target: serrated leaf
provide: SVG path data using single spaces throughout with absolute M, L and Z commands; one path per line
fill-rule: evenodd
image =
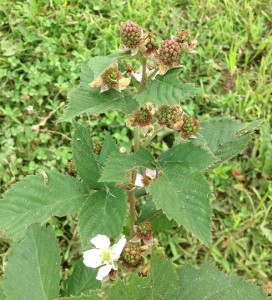
M 144 148 L 140 148 L 138 151 L 130 155 L 123 153 L 115 153 L 111 154 L 106 162 L 105 167 L 102 172 L 102 176 L 99 181 L 104 182 L 121 182 L 125 180 L 125 174 L 132 170 L 136 168 L 142 167 L 149 168 L 154 168 L 154 159 L 152 155 L 148 150 Z
M 189 265 L 184 266 L 178 270 L 179 282 L 179 294 L 177 299 L 188 300 L 195 299 L 202 300 L 206 299 L 229 300 L 245 299 L 250 300 L 268 300 L 268 297 L 264 293 L 261 288 L 251 283 L 245 281 L 235 276 L 228 275 L 218 270 L 215 266 L 208 263 L 205 263 L 200 269 L 196 269 Z
M 71 119 L 83 113 L 96 114 L 102 113 L 113 110 L 119 110 L 125 113 L 130 113 L 138 107 L 137 102 L 125 91 L 121 92 L 111 89 L 108 91 L 100 93 L 99 89 L 91 89 L 88 85 L 93 81 L 94 77 L 93 73 L 89 66 L 87 62 L 84 62 L 82 68 L 80 86 L 79 88 L 72 90 L 68 97 L 69 102 L 66 108 L 63 116 L 58 121 L 66 121 Z
M 100 177 L 100 167 L 92 150 L 91 143 L 90 132 L 89 128 L 81 126 L 74 122 L 75 131 L 73 137 L 72 151 L 73 155 L 73 159 L 77 170 L 81 178 L 87 186 L 91 189 L 95 189 L 99 188 L 103 185 L 97 181 Z
M 110 300 L 133 299 L 137 300 L 150 299 L 150 286 L 149 281 L 134 274 L 130 276 L 129 283 L 125 283 L 122 281 L 117 282 L 117 284 L 103 288 L 103 292 L 107 295 L 106 299 Z
M 123 190 L 112 188 L 108 192 L 100 191 L 96 192 L 92 195 L 89 198 L 83 206 L 79 213 L 78 217 L 79 225 L 79 233 L 81 242 L 84 248 L 90 246 L 90 239 L 99 234 L 104 234 L 110 237 L 114 238 L 119 236 L 120 234 L 127 215 L 127 209 L 126 196 Z
M 87 293 L 91 290 L 93 290 L 97 289 L 101 287 L 101 282 L 96 279 L 97 271 L 97 269 L 89 268 L 84 265 L 82 259 L 75 264 L 74 269 L 72 275 L 68 278 L 67 283 L 67 287 L 65 291 L 65 295 L 80 295 L 83 293 Z
M 171 262 L 165 259 L 164 260 L 154 255 L 151 260 L 151 268 L 150 272 L 151 282 L 151 288 L 152 290 L 151 295 L 151 299 L 174 299 L 177 294 L 179 285 L 177 280 L 176 273 Z
M 19 243 L 12 245 L 5 273 L 4 286 L 4 290 L 8 300 L 22 299 L 51 300 L 59 296 L 60 268 L 61 259 L 60 254 L 60 250 L 52 228 L 41 227 L 37 224 L 34 224 L 28 228 L 26 239 Z
M 84 184 L 71 176 L 62 174 L 55 171 L 50 171 L 46 173 L 48 177 L 48 182 L 46 183 L 44 178 L 41 174 L 28 176 L 21 181 L 11 186 L 10 190 L 6 192 L 0 202 L 0 230 L 4 232 L 10 238 L 15 241 L 21 240 L 25 235 L 26 227 L 33 223 L 45 221 L 50 217 L 54 215 L 59 216 L 76 213 L 86 200 L 86 197 L 88 193 Z
M 104 144 L 101 151 L 99 155 L 99 159 L 98 160 L 100 165 L 104 166 L 107 159 L 110 154 L 114 153 L 118 153 L 118 149 L 115 141 L 108 132 L 106 135 Z
M 195 143 L 201 144 L 210 149 L 213 154 L 220 159 L 219 163 L 227 160 L 235 156 L 239 153 L 244 150 L 248 142 L 250 141 L 252 132 L 260 123 L 260 121 L 256 122 L 257 121 L 253 122 L 247 126 L 242 124 L 237 120 L 222 118 L 224 119 L 214 119 L 202 122 L 201 123 L 201 128 L 198 133 Z
M 248 283 L 237 277 L 228 275 L 221 272 L 213 265 L 206 263 L 200 269 L 196 269 L 189 265 L 186 265 L 181 268 L 175 269 L 171 262 L 160 258 L 154 255 L 151 259 L 151 268 L 146 277 L 140 277 L 133 273 L 126 282 L 119 280 L 114 283 L 106 285 L 100 290 L 94 291 L 89 295 L 73 298 L 65 298 L 63 299 L 86 300 L 91 300 L 95 297 L 110 300 L 122 300 L 131 299 L 140 300 L 144 299 L 157 300 L 157 299 L 172 300 L 176 299 L 181 300 L 190 300 L 194 299 L 201 300 L 209 299 L 224 300 L 236 300 L 240 299 L 255 300 L 268 300 L 261 288 L 251 283 Z
M 197 94 L 197 90 L 193 84 L 189 83 L 182 83 L 178 77 L 180 70 L 176 69 L 172 69 L 163 76 L 157 75 L 155 79 L 148 81 L 146 88 L 143 92 L 135 96 L 135 98 L 140 105 L 142 105 L 148 102 L 152 102 L 158 105 L 169 104 L 175 104 L 186 100 L 191 97 L 195 96 Z
M 157 180 L 150 183 L 149 191 L 152 196 L 158 210 L 161 209 L 169 219 L 173 219 L 179 225 L 183 225 L 186 229 L 190 231 L 198 238 L 207 245 L 211 245 L 211 204 L 210 206 L 211 191 L 205 179 L 201 173 L 211 166 L 217 160 L 211 153 L 200 146 L 188 142 L 177 145 L 158 157 L 159 164 L 163 174 L 157 178 Z

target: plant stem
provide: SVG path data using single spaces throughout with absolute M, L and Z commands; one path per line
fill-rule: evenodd
M 139 92 L 143 91 L 145 89 L 146 85 L 146 75 L 147 63 L 147 59 L 148 58 L 144 57 L 142 59 L 142 78 L 141 83 L 139 88 Z
M 134 229 L 136 218 L 136 214 L 135 201 L 136 203 L 135 194 L 135 187 L 134 187 L 128 191 L 129 206 L 130 214 L 130 238 L 132 238 L 133 237 L 135 233 Z M 137 125 L 134 129 L 134 152 L 136 152 L 139 148 L 139 129 Z M 134 185 L 136 178 L 137 174 L 137 170 L 134 170 L 132 173 L 132 184 Z
M 137 170 L 132 171 L 132 182 L 133 188 L 129 190 L 128 190 L 127 194 L 128 194 L 129 205 L 130 219 L 130 239 L 131 237 L 132 239 L 135 234 L 135 230 L 134 230 L 136 219 L 136 211 L 135 204 L 136 200 L 135 195 L 135 186 L 134 186 L 137 175 Z M 146 76 L 147 60 L 144 56 L 142 59 L 142 78 L 141 83 L 139 88 L 139 92 L 143 91 L 145 89 L 146 85 Z M 139 127 L 137 125 L 134 129 L 134 145 L 133 149 L 135 153 L 139 148 L 140 144 Z

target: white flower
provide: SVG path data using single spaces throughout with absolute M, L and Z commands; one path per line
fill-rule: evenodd
M 146 168 L 145 171 L 145 175 L 137 174 L 135 182 L 135 186 L 144 187 L 144 186 L 148 186 L 148 184 L 150 180 L 152 181 L 156 179 L 156 170 L 151 170 L 153 169 Z
M 90 242 L 97 248 L 85 251 L 83 255 L 83 262 L 87 267 L 96 268 L 101 266 L 96 277 L 97 280 L 102 280 L 109 274 L 112 269 L 115 270 L 117 269 L 116 260 L 118 260 L 123 249 L 126 243 L 126 239 L 123 235 L 117 243 L 110 247 L 110 240 L 107 236 L 100 234 L 90 240 Z

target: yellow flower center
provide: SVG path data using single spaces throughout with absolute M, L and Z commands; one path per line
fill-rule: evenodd
M 100 253 L 103 263 L 110 263 L 111 261 L 110 251 L 108 250 L 101 250 L 101 255 Z

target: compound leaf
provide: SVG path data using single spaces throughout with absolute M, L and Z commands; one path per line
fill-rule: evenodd
M 151 182 L 149 189 L 158 210 L 161 209 L 169 219 L 173 219 L 178 225 L 182 225 L 207 245 L 211 245 L 211 204 L 210 206 L 211 191 L 202 173 L 217 161 L 213 154 L 202 147 L 189 142 L 177 145 L 158 157 L 159 165 L 163 174 L 158 177 L 156 181 Z

